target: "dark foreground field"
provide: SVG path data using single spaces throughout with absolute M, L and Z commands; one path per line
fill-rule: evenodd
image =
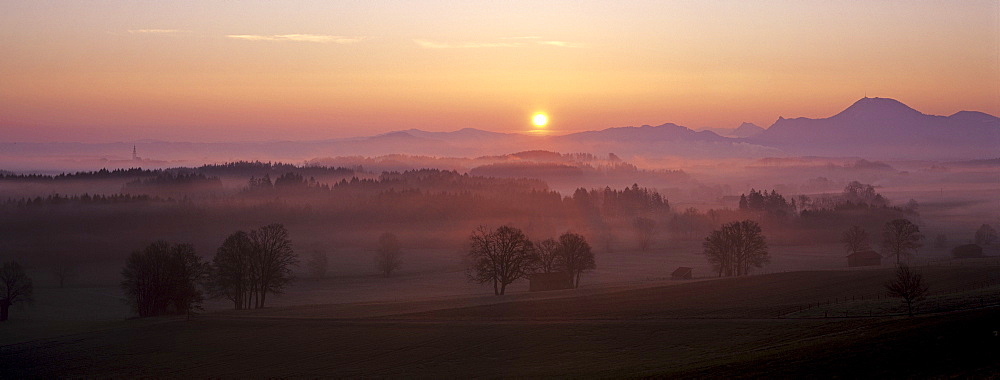
M 249 313 L 210 313 L 189 321 L 177 318 L 125 321 L 100 330 L 0 346 L 0 375 L 7 378 L 84 376 L 89 377 L 207 377 L 422 377 L 426 378 L 483 377 L 630 377 L 647 376 L 732 378 L 741 376 L 847 378 L 963 377 L 984 378 L 1000 376 L 1000 308 L 990 306 L 971 310 L 925 314 L 910 318 L 899 316 L 807 319 L 784 317 L 810 303 L 845 293 L 876 292 L 889 270 L 860 271 L 798 272 L 635 289 L 577 296 L 570 291 L 560 298 L 424 310 L 417 313 L 391 312 L 383 305 L 339 305 L 273 309 Z M 996 267 L 927 268 L 927 281 L 941 292 L 960 292 L 964 285 L 995 271 Z M 352 318 L 338 318 L 333 311 L 355 308 Z

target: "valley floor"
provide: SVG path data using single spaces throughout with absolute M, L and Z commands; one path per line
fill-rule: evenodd
M 892 270 L 790 272 L 737 278 L 607 289 L 517 294 L 492 303 L 477 297 L 436 299 L 403 303 L 365 303 L 287 307 L 241 312 L 211 312 L 189 319 L 174 317 L 106 322 L 89 331 L 69 329 L 57 336 L 0 343 L 0 378 L 99 377 L 397 377 L 401 378 L 508 377 L 639 377 L 647 376 L 731 378 L 736 377 L 829 378 L 988 377 L 1000 375 L 1000 301 L 989 297 L 1000 292 L 1000 287 L 986 282 L 1000 267 L 985 261 L 980 265 L 921 267 L 931 291 L 956 299 L 979 297 L 980 306 L 973 305 L 961 311 L 939 311 L 932 304 L 922 305 L 926 313 L 910 318 L 896 314 L 898 300 L 860 300 L 853 295 L 876 294 Z M 876 301 L 881 317 L 818 318 L 801 317 L 807 310 Z M 20 327 L 31 328 L 29 320 L 0 326 L 5 334 Z M 829 305 L 819 301 L 837 299 Z

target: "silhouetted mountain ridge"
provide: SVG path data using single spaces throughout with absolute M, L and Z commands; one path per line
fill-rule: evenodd
M 964 111 L 948 117 L 924 114 L 894 99 L 882 98 L 863 98 L 836 115 L 821 119 L 800 118 L 790 119 L 780 118 L 765 131 L 745 140 L 752 143 L 778 148 L 790 154 L 830 155 L 837 156 L 853 155 L 877 158 L 943 158 L 966 157 L 991 157 L 997 154 L 1000 143 L 1000 118 L 980 112 Z

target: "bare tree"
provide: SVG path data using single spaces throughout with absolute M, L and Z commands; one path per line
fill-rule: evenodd
M 401 266 L 401 249 L 399 241 L 395 234 L 387 232 L 382 234 L 379 238 L 379 246 L 376 252 L 376 265 L 379 271 L 386 277 L 390 277 L 393 272 Z
M 997 231 L 993 227 L 988 224 L 982 224 L 975 234 L 975 243 L 981 246 L 986 246 L 990 245 L 997 240 Z
M 469 266 L 467 273 L 470 280 L 480 283 L 492 282 L 495 295 L 503 295 L 507 285 L 526 275 L 530 268 L 534 248 L 532 243 L 520 229 L 507 226 L 498 227 L 495 231 L 490 231 L 485 227 L 481 226 L 470 235 Z
M 640 251 L 647 251 L 651 246 L 656 230 L 656 222 L 651 219 L 643 217 L 636 217 L 633 221 L 633 227 L 639 247 Z
M 210 290 L 214 296 L 227 298 L 233 302 L 236 309 L 264 308 L 267 293 L 280 293 L 292 279 L 291 267 L 298 263 L 298 257 L 294 252 L 287 230 L 280 224 L 271 224 L 249 232 L 238 231 L 230 235 L 218 250 L 213 260 L 210 282 Z
M 327 254 L 322 249 L 316 249 L 311 253 L 310 258 L 307 264 L 313 278 L 318 278 L 320 279 L 325 278 L 328 271 L 329 261 Z
M 21 303 L 29 303 L 33 301 L 33 286 L 31 278 L 27 276 L 22 266 L 14 261 L 4 263 L 0 270 L 0 322 L 8 320 L 10 306 Z
M 203 282 L 207 267 L 196 254 L 191 244 L 173 244 L 163 241 L 157 241 L 140 250 L 133 251 L 126 261 L 126 265 L 122 272 L 123 279 L 121 286 L 126 295 L 126 299 L 131 303 L 140 317 L 162 315 L 171 312 L 183 314 L 200 307 L 203 297 L 199 287 Z
M 913 251 L 922 246 L 920 242 L 923 238 L 918 226 L 906 219 L 895 219 L 885 224 L 883 228 L 883 234 L 882 249 L 883 253 L 889 256 L 896 256 L 896 263 L 899 264 L 902 256 L 909 256 Z
M 596 268 L 595 258 L 590 246 L 582 235 L 570 232 L 561 235 L 559 239 L 559 253 L 558 257 L 562 267 L 566 269 L 569 275 L 574 288 L 578 287 L 581 273 L 587 270 L 591 270 Z
M 843 242 L 848 252 L 855 253 L 871 249 L 870 248 L 869 239 L 869 234 L 861 227 L 856 225 L 851 227 L 843 233 L 841 241 Z
M 756 222 L 749 220 L 728 223 L 718 230 L 713 231 L 703 242 L 703 252 L 720 276 L 737 276 L 748 275 L 750 266 L 759 267 L 769 262 L 769 256 L 767 244 L 760 227 Z
M 911 271 L 907 265 L 902 264 L 897 267 L 895 278 L 885 284 L 889 296 L 902 298 L 907 308 L 908 316 L 913 316 L 913 303 L 923 299 L 928 293 L 928 288 L 922 284 L 922 275 Z
M 533 251 L 532 262 L 532 269 L 545 273 L 551 273 L 559 269 L 558 267 L 559 263 L 558 260 L 560 253 L 560 244 L 554 239 L 550 238 L 543 241 L 535 243 L 535 250 Z
M 271 224 L 249 232 L 249 238 L 253 247 L 253 267 L 256 271 L 257 287 L 257 297 L 254 308 L 264 308 L 267 292 L 280 293 L 287 284 L 292 280 L 291 267 L 298 263 L 298 257 L 294 252 L 286 228 L 281 224 Z
M 224 297 L 233 302 L 235 310 L 248 309 L 252 307 L 257 287 L 256 273 L 253 261 L 253 246 L 248 234 L 243 231 L 237 231 L 229 236 L 218 249 L 212 263 L 209 290 L 214 297 Z

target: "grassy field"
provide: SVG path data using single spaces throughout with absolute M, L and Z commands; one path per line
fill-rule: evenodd
M 485 296 L 439 297 L 403 302 L 372 302 L 271 308 L 259 311 L 206 313 L 189 320 L 179 317 L 105 322 L 85 328 L 69 326 L 49 337 L 0 343 L 0 378 L 39 377 L 355 377 L 444 378 L 463 377 L 718 377 L 988 377 L 1000 374 L 1000 310 L 996 306 L 919 315 L 912 318 L 895 316 L 868 318 L 789 318 L 805 305 L 854 294 L 875 294 L 891 273 L 890 269 L 775 273 L 744 278 L 685 282 L 669 281 L 541 293 L 523 293 L 502 297 Z M 980 265 L 932 266 L 919 268 L 936 296 L 969 294 L 970 288 L 1000 269 L 989 263 Z M 4 335 L 18 329 L 40 328 L 30 320 L 0 326 Z

